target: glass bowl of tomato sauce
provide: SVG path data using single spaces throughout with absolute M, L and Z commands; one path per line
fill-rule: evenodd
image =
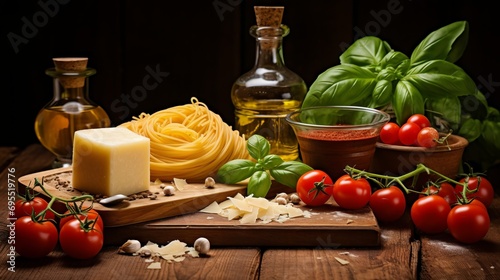
M 390 115 L 383 111 L 367 107 L 353 106 L 316 106 L 300 109 L 288 114 L 286 118 L 287 123 L 293 128 L 298 141 L 301 160 L 315 169 L 323 170 L 333 178 L 337 178 L 344 174 L 346 165 L 362 170 L 369 170 L 375 151 L 376 145 L 382 126 L 390 120 Z

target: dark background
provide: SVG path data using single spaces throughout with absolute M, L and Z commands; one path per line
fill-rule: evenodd
M 385 40 L 395 49 L 409 55 L 416 45 L 431 32 L 454 21 L 467 20 L 470 25 L 469 43 L 463 56 L 457 63 L 470 75 L 485 94 L 490 105 L 500 109 L 500 69 L 499 42 L 500 28 L 498 11 L 493 8 L 494 1 L 440 1 L 425 0 L 343 1 L 249 1 L 227 0 L 185 1 L 96 1 L 42 0 L 38 1 L 2 1 L 0 5 L 2 36 L 2 63 L 0 111 L 2 123 L 1 145 L 20 146 L 38 142 L 34 133 L 33 124 L 38 111 L 52 98 L 52 79 L 43 72 L 53 66 L 52 57 L 83 56 L 89 58 L 89 67 L 97 69 L 97 74 L 90 78 L 90 98 L 107 111 L 114 126 L 127 121 L 143 112 L 150 113 L 173 106 L 189 103 L 191 97 L 196 97 L 233 126 L 233 108 L 230 98 L 230 90 L 234 80 L 252 67 L 255 55 L 255 43 L 248 30 L 255 22 L 253 5 L 285 5 L 284 22 L 292 31 L 284 40 L 284 56 L 287 66 L 301 76 L 309 87 L 321 72 L 339 63 L 339 56 L 348 45 L 361 36 L 373 35 Z M 168 74 L 141 100 L 125 107 L 122 97 L 131 97 L 134 88 L 143 84 L 143 79 L 149 74 L 147 68 L 155 69 Z M 22 40 L 12 41 L 13 36 Z

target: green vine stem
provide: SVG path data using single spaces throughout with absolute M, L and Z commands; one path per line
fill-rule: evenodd
M 92 208 L 91 206 L 85 209 L 81 209 L 84 201 L 88 200 L 93 201 L 94 199 L 92 195 L 84 195 L 72 197 L 71 199 L 65 199 L 55 196 L 48 192 L 41 182 L 35 177 L 33 189 L 37 187 L 41 188 L 42 192 L 49 197 L 48 206 L 38 214 L 35 218 L 36 220 L 41 219 L 43 220 L 47 211 L 53 212 L 58 218 L 62 218 L 71 215 L 75 215 L 74 211 L 70 211 L 70 214 L 62 214 L 52 209 L 53 204 L 57 201 L 64 203 L 68 209 L 74 209 L 68 205 L 72 203 L 76 206 L 76 202 L 83 202 L 79 208 L 79 213 L 86 211 Z M 43 177 L 42 180 L 43 182 Z
M 422 192 L 414 190 L 405 186 L 403 182 L 408 179 L 413 178 L 413 182 L 415 182 L 419 174 L 423 173 L 432 174 L 436 175 L 443 180 L 457 185 L 462 185 L 463 189 L 461 195 L 462 196 L 461 203 L 465 204 L 471 202 L 466 196 L 468 192 L 474 192 L 478 190 L 468 190 L 468 177 L 464 183 L 459 182 L 440 173 L 428 167 L 421 163 L 419 163 L 414 170 L 404 174 L 397 176 L 384 175 L 375 173 L 371 173 L 364 170 L 360 170 L 350 166 L 345 166 L 345 171 L 353 177 L 356 176 L 361 176 L 366 178 L 377 183 L 383 187 L 388 187 L 395 184 L 399 185 L 408 195 L 410 192 L 422 194 Z M 383 179 L 386 183 L 385 184 L 379 181 Z

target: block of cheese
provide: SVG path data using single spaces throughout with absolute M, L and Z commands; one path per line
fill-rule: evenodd
M 111 127 L 107 128 L 100 128 L 79 130 L 74 133 L 73 160 L 72 169 L 72 184 L 75 189 L 92 194 L 100 194 L 108 196 L 119 194 L 128 195 L 149 190 L 150 182 L 150 139 L 146 137 L 139 135 L 125 128 L 117 127 Z

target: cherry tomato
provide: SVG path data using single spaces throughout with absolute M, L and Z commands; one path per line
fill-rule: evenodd
M 447 229 L 447 218 L 451 208 L 449 204 L 443 197 L 436 195 L 431 195 L 429 196 L 425 196 L 417 199 L 413 204 L 410 212 L 412 220 L 417 229 L 425 233 L 430 234 L 435 234 L 443 232 Z
M 430 121 L 429 120 L 425 115 L 421 114 L 414 114 L 408 118 L 406 122 L 409 123 L 414 123 L 418 125 L 421 129 L 426 127 L 430 127 L 431 125 Z
M 333 186 L 333 182 L 330 176 L 326 172 L 319 170 L 310 170 L 302 175 L 297 181 L 296 190 L 297 194 L 302 201 L 307 205 L 312 206 L 317 206 L 325 204 L 329 200 L 331 196 Z
M 405 212 L 406 206 L 406 201 L 405 196 L 402 190 L 394 185 L 389 187 L 376 190 L 371 196 L 369 204 L 374 214 L 378 221 L 383 222 L 392 222 L 397 220 L 401 218 Z
M 353 178 L 348 175 L 343 175 L 337 179 L 334 185 L 333 190 L 333 197 L 337 204 L 341 207 L 345 209 L 359 209 L 365 207 L 369 203 L 371 195 L 371 187 L 368 181 L 364 178 Z
M 399 125 L 393 122 L 387 122 L 382 128 L 380 132 L 380 139 L 383 143 L 388 144 L 392 144 L 390 145 L 396 144 L 399 142 L 399 138 L 398 133 L 400 128 Z
M 60 231 L 59 236 L 59 240 L 62 250 L 69 256 L 78 259 L 89 259 L 94 257 L 101 251 L 104 241 L 102 229 L 96 225 L 92 225 L 88 228 L 82 225 L 81 221 L 77 219 L 72 219 L 65 224 Z
M 490 181 L 482 176 L 471 176 L 468 180 L 468 190 L 478 190 L 475 192 L 468 192 L 466 196 L 470 199 L 471 198 L 475 198 L 483 203 L 486 207 L 490 206 L 493 200 L 494 196 L 494 190 Z M 455 188 L 456 193 L 460 196 L 463 189 L 463 185 L 457 184 Z M 465 182 L 466 178 L 459 179 L 460 184 Z
M 15 221 L 15 250 L 20 255 L 29 258 L 39 258 L 47 255 L 54 250 L 58 241 L 58 232 L 56 227 L 52 222 L 47 220 L 39 221 L 33 221 L 31 216 L 22 216 Z
M 31 216 L 33 211 L 36 216 L 42 211 L 46 209 L 48 205 L 47 201 L 40 197 L 32 197 L 30 198 L 23 198 L 16 200 L 15 205 L 15 209 L 14 214 L 17 219 L 24 216 Z M 45 212 L 45 219 L 55 219 L 55 214 L 49 210 Z
M 421 129 L 422 128 L 418 125 L 414 123 L 404 123 L 400 128 L 398 133 L 399 139 L 402 144 L 407 146 L 417 144 L 417 138 L 418 134 Z
M 85 221 L 86 218 L 88 222 L 89 221 L 93 221 L 95 220 L 96 225 L 97 225 L 102 229 L 104 229 L 104 223 L 101 217 L 97 211 L 93 209 L 88 210 L 77 215 L 80 220 Z M 59 224 L 59 229 L 63 229 L 62 228 L 67 222 L 77 218 L 73 215 L 69 215 L 64 217 L 60 219 Z M 70 210 L 69 210 L 64 213 L 64 215 L 67 215 L 71 213 Z
M 457 202 L 457 196 L 454 188 L 450 183 L 446 182 L 442 182 L 439 186 L 439 188 L 434 185 L 432 185 L 429 187 L 424 188 L 422 192 L 427 193 L 430 195 L 436 194 L 444 198 L 450 205 L 450 206 L 454 206 Z M 424 194 L 420 194 L 419 197 L 423 197 L 426 195 Z
M 486 207 L 470 203 L 472 204 L 467 204 L 459 205 L 451 209 L 447 219 L 447 223 L 449 231 L 454 238 L 460 242 L 469 244 L 477 242 L 484 238 L 488 231 L 490 226 L 490 219 Z
M 470 201 L 469 204 L 472 205 L 476 205 L 482 207 L 487 211 L 487 208 L 483 203 L 476 199 L 474 199 Z
M 439 138 L 439 133 L 435 128 L 431 127 L 423 127 L 419 132 L 417 136 L 417 144 L 422 147 L 431 148 L 437 146 Z

